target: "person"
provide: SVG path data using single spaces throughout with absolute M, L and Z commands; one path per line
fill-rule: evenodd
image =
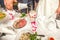
M 16 12 L 13 8 L 14 3 L 18 1 L 16 0 L 4 0 L 5 10 L 6 14 L 8 14 L 9 18 L 9 20 L 14 20 L 15 16 L 14 16 Z
M 49 0 L 39 0 L 39 2 L 37 8 L 36 7 L 37 16 L 36 20 L 38 23 L 37 33 L 39 34 L 44 34 L 45 35 L 52 36 L 56 36 L 58 32 L 59 31 L 56 25 L 57 25 L 55 21 L 56 19 L 56 14 L 57 16 L 56 12 L 57 10 L 58 15 L 60 11 L 59 7 L 60 8 L 58 5 L 60 2 L 60 0 L 51 0 L 53 1 Z M 58 24 L 58 26 L 59 26 L 59 25 Z M 54 30 L 53 31 L 53 29 L 54 29 Z M 41 33 L 39 33 L 39 32 L 40 32 Z M 52 35 L 50 35 L 50 34 L 51 34 Z M 56 35 L 55 35 L 55 34 L 56 34 Z
M 56 15 L 60 13 L 60 0 L 51 0 L 53 1 L 49 0 L 40 0 L 36 9 L 37 15 L 36 22 L 37 20 L 38 25 L 37 29 L 37 33 L 40 34 L 50 37 L 55 37 L 55 40 L 60 40 L 60 37 L 59 39 L 60 36 L 58 36 L 60 34 L 59 30 L 60 32 L 60 25 L 59 27 L 60 23 L 60 20 L 56 20 Z M 58 25 L 58 29 L 57 27 Z M 57 21 L 57 22 L 56 23 L 56 21 Z
M 17 0 L 18 4 L 18 9 L 21 13 L 24 12 L 22 13 L 27 13 L 27 8 L 24 6 L 22 6 L 28 3 L 28 0 Z M 22 9 L 19 7 L 21 3 L 22 7 L 24 8 Z
M 5 8 L 3 7 L 5 7 L 4 4 L 4 0 L 0 0 L 0 3 L 1 7 Z
M 56 19 L 59 20 L 60 20 L 60 0 L 59 0 L 58 9 L 57 7 L 56 14 L 57 12 Z
M 29 12 L 31 9 L 31 5 L 32 7 L 32 8 L 34 11 L 36 7 L 39 1 L 40 0 L 17 0 L 19 4 L 20 3 L 25 3 L 23 4 L 27 3 L 28 9 Z M 21 11 L 26 13 L 27 12 L 26 9 L 27 8 L 21 10 Z
M 57 7 L 56 13 L 59 14 L 60 14 L 60 0 L 59 0 L 58 9 Z
M 40 0 L 34 0 L 34 9 L 35 11 L 38 5 L 39 1 Z
M 13 10 L 13 3 L 18 1 L 16 0 L 4 0 L 4 4 L 6 8 L 6 9 L 11 10 Z

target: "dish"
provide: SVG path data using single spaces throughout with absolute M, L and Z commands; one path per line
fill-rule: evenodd
M 31 30 L 27 30 L 21 29 L 23 30 L 19 30 L 21 31 L 17 34 L 16 39 L 17 40 L 41 40 L 41 38 L 42 37 L 38 36 L 37 32 L 33 33 Z
M 0 23 L 5 23 L 9 22 L 10 18 L 9 14 L 4 11 L 2 12 L 0 12 Z
M 17 29 L 17 28 L 21 28 L 25 26 L 27 23 L 28 22 L 24 19 L 19 19 L 15 21 L 13 25 L 13 27 Z
M 6 16 L 6 14 L 2 12 L 0 12 L 0 20 L 4 19 Z
M 37 32 L 33 33 L 34 34 L 27 32 L 26 33 L 22 33 L 19 39 L 20 40 L 41 40 L 41 37 L 37 35 Z M 38 37 L 38 38 L 37 39 L 37 37 Z
M 22 33 L 20 38 L 18 39 L 21 40 L 30 40 L 29 36 L 30 38 L 30 33 L 28 32 L 26 33 Z

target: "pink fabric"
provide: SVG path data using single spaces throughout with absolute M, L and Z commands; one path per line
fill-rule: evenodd
M 37 26 L 35 21 L 31 22 L 32 27 L 32 31 L 35 32 L 36 32 Z

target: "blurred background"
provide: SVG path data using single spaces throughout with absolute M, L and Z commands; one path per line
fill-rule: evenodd
M 31 10 L 35 10 L 38 2 L 40 1 L 38 0 L 17 0 L 17 4 L 20 3 L 27 4 L 28 8 L 21 9 L 20 11 L 26 13 L 27 13 L 27 9 L 29 13 L 30 9 Z M 4 4 L 4 0 L 0 0 L 0 4 L 2 8 L 5 8 Z M 13 6 L 14 10 L 18 10 L 18 5 L 15 5 Z M 33 9 L 31 9 L 31 8 L 32 8 Z

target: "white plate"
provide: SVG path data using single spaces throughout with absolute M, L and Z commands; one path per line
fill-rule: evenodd
M 24 30 L 20 30 L 19 34 L 18 32 L 15 40 L 19 40 L 21 36 L 21 34 L 29 32 L 32 33 L 32 31 L 28 29 L 22 29 Z

